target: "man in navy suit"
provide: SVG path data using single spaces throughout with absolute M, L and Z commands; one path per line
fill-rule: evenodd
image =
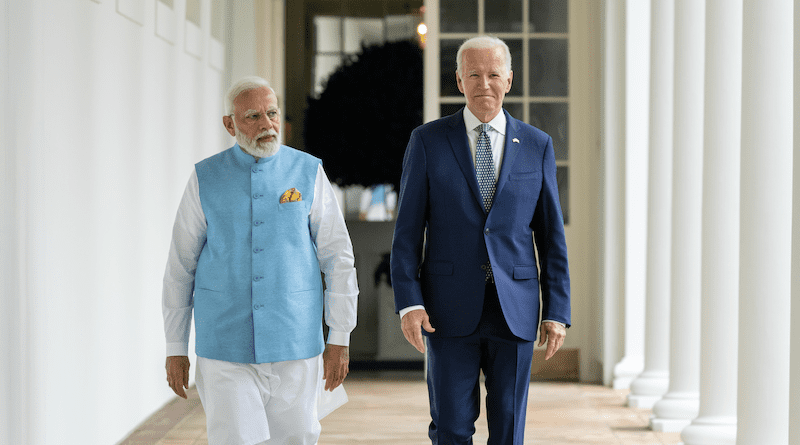
M 466 96 L 467 106 L 458 112 L 414 129 L 405 154 L 391 258 L 392 281 L 403 334 L 419 351 L 428 354 L 428 382 L 431 416 L 429 435 L 434 445 L 471 444 L 480 410 L 479 380 L 481 371 L 485 374 L 486 405 L 490 445 L 522 445 L 532 356 L 538 330 L 540 346 L 547 344 L 545 358 L 549 359 L 563 343 L 570 320 L 570 298 L 567 250 L 556 180 L 556 165 L 551 136 L 514 118 L 502 109 L 503 98 L 512 86 L 511 56 L 507 45 L 497 38 L 482 36 L 465 41 L 458 51 L 456 75 L 459 90 Z

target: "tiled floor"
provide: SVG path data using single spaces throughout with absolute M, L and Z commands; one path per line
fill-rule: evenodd
M 654 433 L 647 428 L 650 411 L 631 409 L 625 406 L 626 391 L 616 391 L 602 386 L 571 383 L 532 383 L 530 389 L 525 443 L 533 445 L 600 444 L 679 444 L 680 433 Z M 426 433 L 429 420 L 426 387 L 420 372 L 394 372 L 368 373 L 351 373 L 345 384 L 350 402 L 323 419 L 319 445 L 378 444 L 392 445 L 420 445 L 429 443 Z M 177 399 L 149 419 L 124 441 L 123 445 L 145 444 L 168 445 L 206 445 L 205 418 L 196 391 L 193 387 L 188 401 Z M 487 438 L 485 413 L 481 413 L 476 427 L 475 444 L 485 443 Z

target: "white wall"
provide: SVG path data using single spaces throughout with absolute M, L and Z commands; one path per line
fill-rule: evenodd
M 230 145 L 230 139 L 221 126 L 223 73 L 209 65 L 209 0 L 204 0 L 199 57 L 186 53 L 185 0 L 175 0 L 173 43 L 155 35 L 156 0 L 3 0 L 0 16 L 0 87 L 0 138 L 2 142 L 0 203 L 0 360 L 0 444 L 109 444 L 117 442 L 172 396 L 164 375 L 164 345 L 160 303 L 161 283 L 174 213 L 193 163 Z M 139 15 L 140 24 L 118 13 L 128 7 Z

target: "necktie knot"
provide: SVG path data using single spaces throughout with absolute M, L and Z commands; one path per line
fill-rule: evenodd
M 487 123 L 483 123 L 481 124 L 474 129 L 480 133 L 482 132 L 488 134 L 488 132 L 491 128 L 492 129 L 491 125 Z

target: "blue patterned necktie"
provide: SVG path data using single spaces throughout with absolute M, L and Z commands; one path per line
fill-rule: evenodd
M 495 170 L 492 152 L 491 143 L 487 133 L 491 126 L 484 123 L 475 128 L 479 133 L 476 150 L 476 169 L 479 188 L 484 208 L 487 213 L 491 208 L 496 185 L 495 182 Z

